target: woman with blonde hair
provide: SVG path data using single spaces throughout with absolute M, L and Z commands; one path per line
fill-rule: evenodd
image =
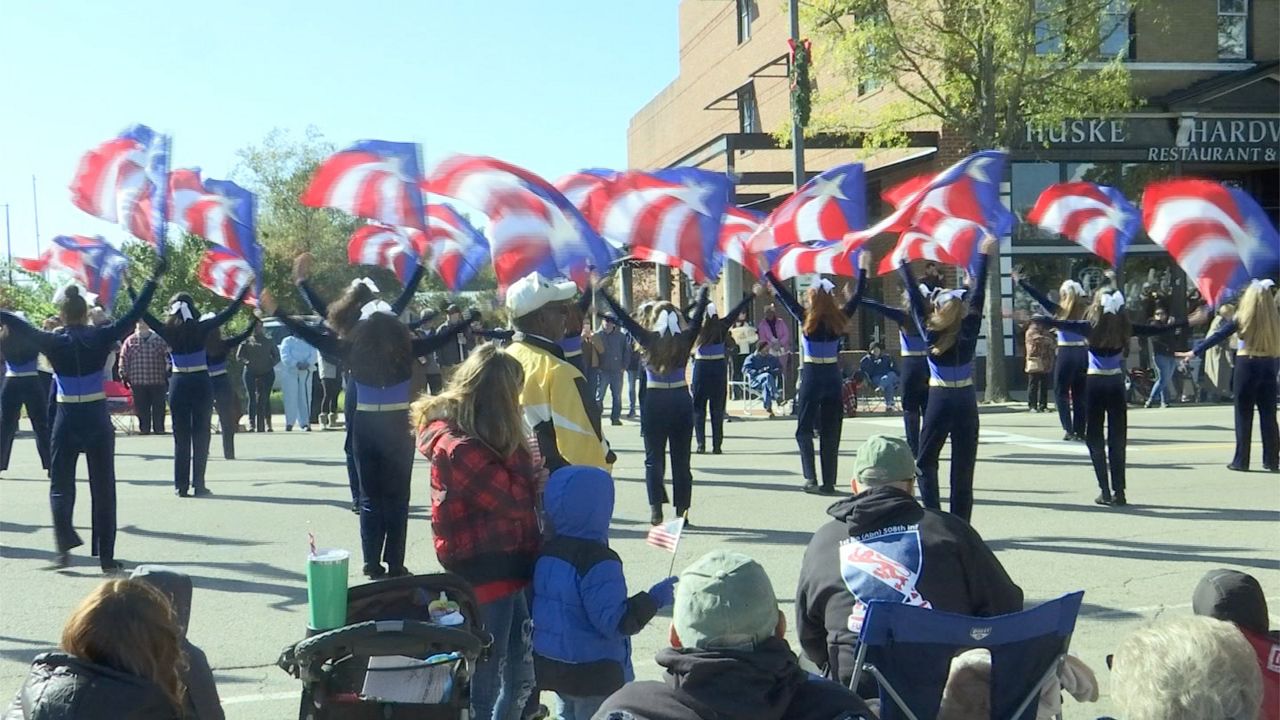
M 1243 295 L 1233 319 L 1227 321 L 1183 356 L 1200 355 L 1221 343 L 1234 333 L 1239 337 L 1234 384 L 1234 401 L 1236 446 L 1233 461 L 1226 467 L 1234 471 L 1249 471 L 1253 415 L 1255 408 L 1258 414 L 1262 443 L 1263 467 L 1270 472 L 1280 472 L 1280 430 L 1277 426 L 1277 371 L 1280 364 L 1280 310 L 1273 292 L 1274 281 L 1268 280 L 1253 280 Z
M 104 581 L 81 602 L 64 626 L 59 651 L 39 655 L 34 660 L 26 680 L 4 716 L 8 720 L 41 719 L 76 720 L 111 716 L 123 720 L 176 720 L 183 717 L 186 690 L 182 678 L 186 663 L 182 650 L 183 633 L 167 597 L 149 583 L 135 578 Z
M 858 306 L 864 284 L 868 255 L 862 253 L 855 291 L 842 306 L 837 303 L 834 283 L 824 278 L 817 279 L 806 293 L 807 307 L 801 305 L 797 299 L 772 272 L 765 273 L 765 278 L 773 288 L 779 300 L 800 325 L 802 362 L 796 399 L 797 428 L 795 433 L 804 481 L 803 491 L 812 494 L 835 495 L 836 491 L 839 451 L 844 415 L 842 396 L 842 381 L 838 361 L 840 340 L 846 335 L 849 319 Z M 820 486 L 814 460 L 814 429 L 818 434 L 818 452 L 821 465 L 821 482 Z
M 924 507 L 941 509 L 938 468 L 941 451 L 949 436 L 951 441 L 950 512 L 969 522 L 973 503 L 973 478 L 976 462 L 979 428 L 976 394 L 973 384 L 973 360 L 982 323 L 988 262 L 997 245 L 996 238 L 988 234 L 982 241 L 979 260 L 972 276 L 972 288 L 943 291 L 935 294 L 931 304 L 923 296 L 907 264 L 899 266 L 915 322 L 922 330 L 929 349 L 929 394 L 921 430 L 917 458 L 920 494 Z
M 1127 314 L 1125 297 L 1119 290 L 1108 287 L 1097 291 L 1085 319 L 1076 321 L 1037 316 L 1035 320 L 1087 337 L 1088 347 L 1088 365 L 1086 391 L 1087 422 L 1085 435 L 1100 492 L 1095 504 L 1122 506 L 1127 505 L 1126 490 L 1127 399 L 1123 366 L 1123 354 L 1132 337 L 1149 337 L 1175 331 L 1202 320 L 1205 315 L 1198 311 L 1192 319 L 1164 324 L 1133 324 Z
M 1055 404 L 1064 433 L 1064 440 L 1083 441 L 1086 425 L 1086 383 L 1088 364 L 1087 342 L 1085 336 L 1060 327 L 1057 331 L 1057 351 L 1054 373 Z M 1051 315 L 1058 319 L 1075 321 L 1083 319 L 1089 307 L 1089 296 L 1079 282 L 1069 279 L 1062 282 L 1058 290 L 1059 302 L 1055 303 L 1026 280 L 1019 271 L 1012 274 L 1012 279 Z
M 594 291 L 610 305 L 619 321 L 645 351 L 643 364 L 646 376 L 641 405 L 641 430 L 645 451 L 645 475 L 652 525 L 663 523 L 663 507 L 669 500 L 665 486 L 666 456 L 669 450 L 672 468 L 675 511 L 678 517 L 686 516 L 691 503 L 692 479 L 690 460 L 694 419 L 693 402 L 685 376 L 690 353 L 703 325 L 708 298 L 708 288 L 702 287 L 689 322 L 686 326 L 679 308 L 669 302 L 658 302 L 649 308 L 649 322 L 638 322 L 607 292 L 598 288 Z
M 471 583 L 479 600 L 481 621 L 494 640 L 488 659 L 478 663 L 471 687 L 472 716 L 483 720 L 517 718 L 534 688 L 529 606 L 525 595 L 542 542 L 536 503 L 547 472 L 534 466 L 527 440 L 529 434 L 519 402 L 525 374 L 518 359 L 490 342 L 478 347 L 458 368 L 442 394 L 421 397 L 412 406 L 411 415 L 419 450 L 431 463 L 431 520 L 436 554 L 442 566 Z

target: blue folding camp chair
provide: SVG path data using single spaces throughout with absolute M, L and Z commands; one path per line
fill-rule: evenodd
M 991 653 L 991 720 L 1034 720 L 1038 697 L 1044 684 L 1054 679 L 1067 653 L 1084 592 L 1075 592 L 1022 612 L 996 617 L 976 618 L 887 601 L 871 601 L 859 638 L 859 647 L 850 688 L 857 688 L 861 672 L 868 672 L 879 682 L 881 703 L 880 720 L 936 718 L 953 656 L 970 649 L 985 648 Z

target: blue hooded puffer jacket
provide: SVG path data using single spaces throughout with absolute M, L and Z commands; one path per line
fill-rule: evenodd
M 613 480 L 605 470 L 587 466 L 567 466 L 556 471 L 549 478 L 544 495 L 544 508 L 557 535 L 545 544 L 535 567 L 533 587 L 533 645 L 538 688 L 576 696 L 608 695 L 634 678 L 630 658 L 630 636 L 640 631 L 657 612 L 657 603 L 644 591 L 628 597 L 620 557 L 608 547 L 608 531 L 614 504 Z

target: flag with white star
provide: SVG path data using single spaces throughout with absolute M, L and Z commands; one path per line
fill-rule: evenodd
M 864 227 L 867 222 L 865 177 L 862 164 L 850 163 L 829 169 L 816 176 L 798 190 L 771 213 L 748 241 L 749 251 L 756 253 L 797 243 L 819 242 L 840 240 L 847 233 Z

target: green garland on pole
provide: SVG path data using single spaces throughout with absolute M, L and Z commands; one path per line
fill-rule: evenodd
M 790 95 L 793 118 L 800 128 L 806 128 L 810 119 L 812 86 L 810 77 L 811 55 L 811 43 L 808 39 L 797 42 L 788 40 L 791 50 L 790 77 Z

